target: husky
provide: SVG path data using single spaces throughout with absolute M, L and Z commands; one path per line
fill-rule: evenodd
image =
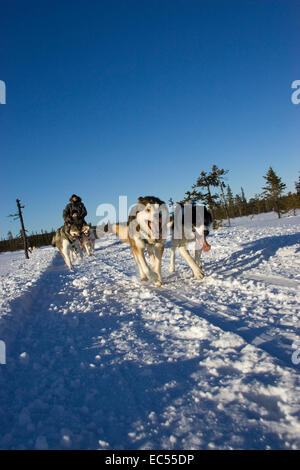
M 158 198 L 153 196 L 147 196 L 138 198 L 138 204 L 134 206 L 130 213 L 128 220 L 127 225 L 117 224 L 112 224 L 112 230 L 119 238 L 122 242 L 129 243 L 132 254 L 137 264 L 140 275 L 142 281 L 150 280 L 157 286 L 162 286 L 161 263 L 166 240 L 162 235 L 161 210 L 164 210 L 165 203 Z M 145 256 L 145 250 L 149 255 L 151 266 L 148 265 Z
M 177 248 L 181 255 L 190 267 L 196 279 L 200 280 L 204 278 L 204 273 L 200 259 L 201 252 L 208 252 L 212 247 L 207 243 L 206 238 L 209 233 L 209 230 L 212 223 L 212 216 L 208 209 L 204 206 L 200 206 L 193 204 L 177 204 L 176 207 L 175 212 L 171 217 L 169 226 L 171 230 L 171 251 L 169 272 L 172 273 L 175 271 L 175 253 Z M 191 255 L 187 247 L 188 243 L 195 241 L 194 259 Z
M 94 231 L 91 226 L 91 224 L 84 224 L 81 230 L 82 234 L 82 241 L 81 245 L 86 251 L 88 256 L 90 257 L 95 250 L 95 236 Z
M 71 270 L 73 269 L 72 263 L 78 254 L 82 257 L 82 252 L 79 240 L 81 235 L 80 230 L 77 226 L 68 224 L 63 226 L 58 229 L 52 239 L 52 246 L 57 247 L 59 250 L 68 268 Z

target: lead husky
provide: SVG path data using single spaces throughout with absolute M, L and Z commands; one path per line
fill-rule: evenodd
M 73 268 L 72 262 L 78 254 L 82 257 L 82 251 L 80 245 L 79 239 L 81 234 L 79 229 L 74 225 L 65 225 L 58 229 L 52 239 L 52 246 L 57 247 L 59 250 L 68 268 L 72 270 Z
M 128 220 L 127 225 L 117 224 L 112 224 L 112 231 L 119 237 L 122 242 L 126 242 L 130 244 L 131 251 L 139 269 L 140 276 L 142 281 L 149 279 L 158 286 L 162 286 L 161 266 L 161 262 L 166 240 L 162 236 L 162 227 L 160 214 L 161 208 L 165 206 L 164 202 L 158 198 L 153 196 L 147 196 L 138 198 L 138 203 L 131 211 Z M 146 249 L 150 257 L 151 267 L 148 264 L 145 257 Z

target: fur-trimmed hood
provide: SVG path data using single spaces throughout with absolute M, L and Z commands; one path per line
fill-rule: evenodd
M 78 198 L 77 199 L 76 203 L 82 202 L 81 201 L 81 199 L 78 195 L 74 194 L 70 197 L 69 201 L 73 203 L 75 202 L 71 199 L 74 197 Z

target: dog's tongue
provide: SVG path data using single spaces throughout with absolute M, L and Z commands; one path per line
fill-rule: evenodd
M 208 252 L 211 248 L 211 246 L 207 243 L 205 235 L 202 240 L 203 240 L 203 244 L 202 248 L 204 252 Z
M 208 244 L 204 235 L 202 236 L 200 236 L 196 231 L 196 238 L 199 244 L 202 245 L 202 249 L 205 253 L 206 252 L 210 251 L 211 247 L 212 246 Z

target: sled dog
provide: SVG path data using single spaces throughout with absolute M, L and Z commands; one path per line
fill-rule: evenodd
M 91 227 L 91 224 L 87 224 L 83 226 L 81 230 L 82 234 L 82 242 L 81 246 L 86 250 L 88 256 L 91 256 L 95 249 L 95 236 L 94 231 Z
M 139 270 L 141 281 L 150 280 L 157 286 L 162 286 L 161 266 L 161 262 L 164 250 L 166 240 L 163 236 L 163 229 L 162 212 L 166 213 L 167 209 L 164 202 L 158 198 L 153 196 L 147 196 L 138 198 L 138 204 L 134 206 L 130 212 L 127 225 L 117 224 L 112 224 L 112 230 L 119 238 L 122 242 L 126 242 L 130 244 L 131 251 Z M 147 262 L 145 256 L 145 251 L 148 251 L 151 267 Z
M 82 257 L 82 252 L 79 240 L 81 234 L 79 229 L 74 225 L 64 225 L 58 229 L 52 239 L 52 246 L 57 247 L 59 250 L 66 264 L 69 269 L 73 269 L 72 263 L 78 254 Z
M 210 250 L 210 246 L 206 240 L 212 221 L 212 216 L 208 209 L 204 206 L 199 206 L 195 204 L 177 204 L 174 214 L 172 214 L 170 222 L 171 236 L 171 251 L 169 272 L 172 273 L 175 271 L 175 256 L 176 248 L 190 267 L 195 277 L 200 280 L 204 277 L 204 274 L 200 258 L 202 251 L 206 252 Z M 187 247 L 188 243 L 195 241 L 194 259 L 191 255 Z

